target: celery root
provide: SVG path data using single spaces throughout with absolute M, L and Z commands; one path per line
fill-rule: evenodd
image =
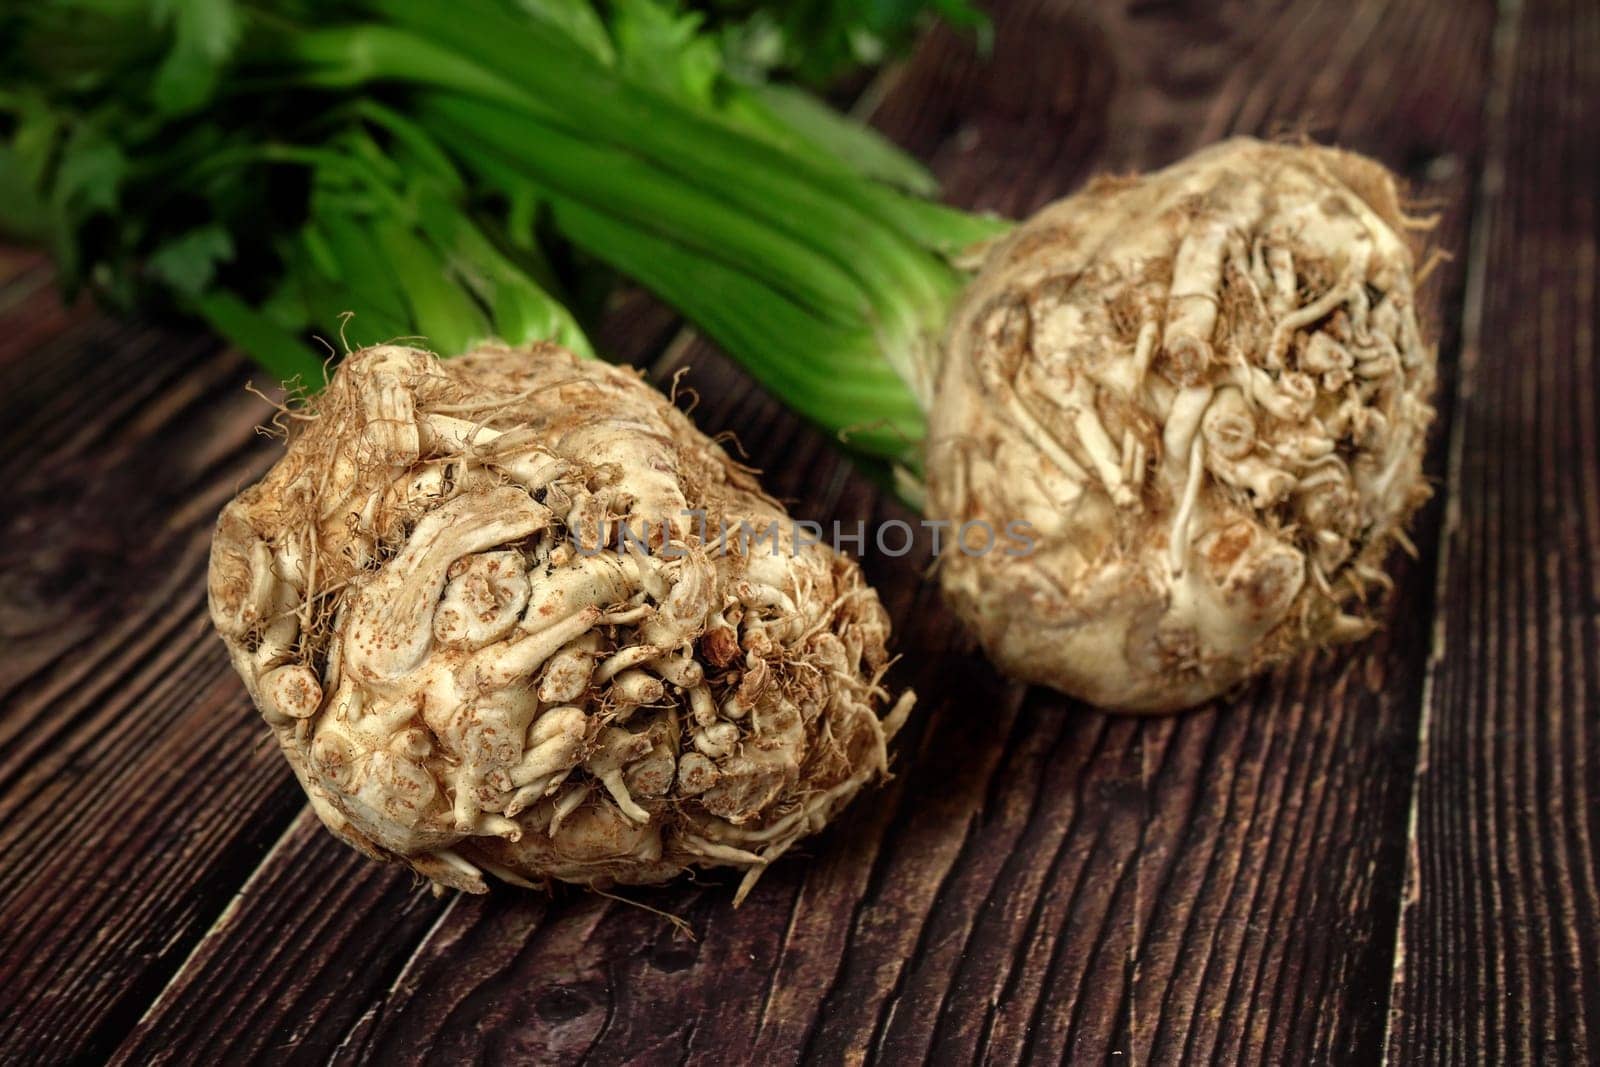
M 660 882 L 694 866 L 731 866 L 747 872 L 738 897 L 796 840 L 821 828 L 860 788 L 887 772 L 886 744 L 910 708 L 910 693 L 892 702 L 882 685 L 888 617 L 854 564 L 828 548 L 797 539 L 791 521 L 751 478 L 638 375 L 537 344 L 530 347 L 487 346 L 444 362 L 416 349 L 383 345 L 349 355 L 324 391 L 291 419 L 296 429 L 279 464 L 224 508 L 214 537 L 209 584 L 211 615 L 237 669 L 322 819 L 337 836 L 371 856 L 405 863 L 441 885 L 482 893 L 489 875 L 528 885 L 558 880 L 594 885 Z M 766 540 L 721 537 L 742 523 Z
M 1031 557 L 946 555 L 940 574 L 945 593 L 1002 669 L 1109 707 L 1161 712 L 1197 703 L 1299 650 L 1360 637 L 1372 629 L 1371 596 L 1390 584 L 1382 564 L 1428 490 L 1421 472 L 1436 358 L 1417 320 L 1412 253 L 1394 182 L 1381 166 L 1348 152 L 1237 139 L 1214 146 L 1167 170 L 1134 180 L 1104 179 L 1045 209 L 994 247 L 952 316 L 929 432 L 926 471 L 929 513 L 962 521 L 1028 518 L 1038 539 Z

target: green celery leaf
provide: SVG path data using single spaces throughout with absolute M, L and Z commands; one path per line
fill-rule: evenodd
M 170 25 L 174 36 L 173 45 L 157 72 L 152 91 L 152 100 L 159 111 L 174 115 L 185 114 L 205 103 L 216 89 L 219 77 L 239 37 L 239 15 L 233 0 L 153 0 L 153 15 L 158 25 Z
M 589 0 L 514 0 L 515 6 L 538 21 L 560 30 L 604 65 L 611 66 L 616 63 L 616 53 L 604 23 Z
M 987 42 L 988 23 L 973 0 L 791 0 L 780 4 L 765 0 L 694 0 L 692 6 L 709 14 L 712 28 L 724 34 L 730 50 L 730 65 L 742 73 L 759 72 L 763 78 L 782 72 L 812 86 L 825 86 L 851 68 L 873 64 L 905 50 L 932 15 L 961 28 L 976 31 L 981 46 Z
M 196 229 L 165 243 L 153 252 L 145 263 L 149 274 L 170 286 L 184 296 L 195 298 L 210 287 L 219 265 L 231 260 L 234 255 L 234 243 L 227 230 L 218 223 Z
M 613 0 L 611 25 L 618 52 L 618 68 L 633 81 L 669 96 L 696 103 L 710 103 L 722 71 L 721 47 L 714 36 L 700 33 L 701 15 L 679 11 L 674 4 L 660 0 Z
M 111 211 L 117 206 L 119 187 L 128 170 L 128 160 L 116 143 L 92 126 L 79 126 L 63 144 L 52 191 L 55 204 L 63 211 L 90 213 L 98 210 Z
M 298 385 L 311 391 L 319 390 L 326 378 L 322 362 L 311 348 L 299 340 L 294 331 L 286 330 L 227 291 L 214 290 L 206 293 L 195 294 L 191 301 L 192 308 L 228 341 L 244 350 L 285 385 Z
M 10 146 L 0 144 L 0 238 L 31 242 L 37 242 L 47 237 L 50 231 L 48 213 L 39 198 L 24 158 Z

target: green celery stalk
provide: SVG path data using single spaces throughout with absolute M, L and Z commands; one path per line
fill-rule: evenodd
M 388 83 L 408 90 L 405 113 L 451 153 L 470 185 L 487 184 L 522 214 L 533 201 L 549 202 L 557 227 L 581 247 L 656 290 L 801 411 L 834 431 L 851 431 L 853 447 L 914 466 L 931 393 L 938 338 L 968 275 L 953 261 L 1005 230 L 1008 224 L 955 211 L 865 177 L 829 152 L 799 149 L 805 132 L 780 143 L 716 112 L 636 85 L 593 55 L 529 28 L 492 0 L 462 0 L 447 10 L 427 0 L 364 0 L 375 21 L 319 29 L 279 40 L 280 56 L 257 52 L 255 63 L 282 63 L 314 83 L 347 87 Z M 749 96 L 818 140 L 826 139 L 831 119 L 775 93 Z
M 314 391 L 324 383 L 324 366 L 294 333 L 283 329 L 226 290 L 214 289 L 191 299 L 193 310 L 228 341 L 246 351 L 282 382 L 299 384 Z

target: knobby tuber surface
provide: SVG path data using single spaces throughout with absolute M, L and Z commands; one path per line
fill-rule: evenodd
M 343 840 L 376 858 L 402 861 L 442 885 L 482 893 L 487 873 L 524 885 L 557 879 L 594 885 L 660 882 L 692 866 L 729 865 L 748 871 L 740 893 L 798 838 L 815 831 L 887 766 L 886 744 L 911 706 L 906 693 L 884 717 L 887 616 L 853 561 L 799 536 L 785 512 L 663 397 L 637 376 L 548 346 L 514 349 L 492 345 L 444 362 L 416 349 L 383 345 L 350 355 L 323 394 L 287 416 L 288 451 L 266 477 L 227 505 L 218 522 L 210 570 L 211 614 L 236 667 L 321 818 Z
M 1166 170 L 1137 179 L 1104 179 L 1046 208 L 988 251 L 983 268 L 952 318 L 931 425 L 927 469 L 930 513 L 943 520 L 1030 523 L 1037 543 L 1031 556 L 946 554 L 940 574 L 949 599 L 1005 671 L 1111 708 L 1160 712 L 1197 704 L 1299 650 L 1361 637 L 1371 629 L 1369 599 L 1388 585 L 1383 560 L 1428 492 L 1421 474 L 1437 360 L 1416 316 L 1414 263 L 1395 183 L 1381 165 L 1341 150 L 1236 139 L 1211 147 Z

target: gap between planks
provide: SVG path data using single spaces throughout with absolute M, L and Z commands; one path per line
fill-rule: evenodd
M 1405 866 L 1394 933 L 1393 955 L 1382 1046 L 1382 1064 L 1391 1063 L 1393 1037 L 1401 1010 L 1397 998 L 1406 976 L 1406 938 L 1409 918 L 1422 893 L 1419 842 L 1419 812 L 1424 776 L 1430 768 L 1430 744 L 1438 672 L 1447 652 L 1447 616 L 1441 609 L 1447 598 L 1451 550 L 1461 526 L 1461 486 L 1465 452 L 1465 416 L 1481 354 L 1487 280 L 1487 261 L 1498 201 L 1505 188 L 1507 142 L 1511 92 L 1522 11 L 1522 0 L 1498 0 L 1490 69 L 1483 107 L 1485 139 L 1469 223 L 1458 361 L 1447 448 L 1445 511 L 1438 536 L 1430 646 L 1424 675 L 1406 827 Z
M 286 850 L 291 840 L 309 820 L 316 821 L 316 816 L 307 804 L 290 822 L 221 910 L 204 934 L 200 937 L 158 995 L 147 1007 L 128 1033 L 135 1033 L 150 1020 L 183 985 L 189 968 L 224 930 L 257 883 L 264 879 L 275 859 Z
M 378 999 L 356 1018 L 344 1036 L 330 1053 L 328 1060 L 329 1065 L 338 1063 L 372 1020 L 381 1013 L 405 981 L 434 938 L 453 914 L 464 894 L 457 890 L 428 929 L 413 947 L 402 966 L 397 970 L 394 980 Z

